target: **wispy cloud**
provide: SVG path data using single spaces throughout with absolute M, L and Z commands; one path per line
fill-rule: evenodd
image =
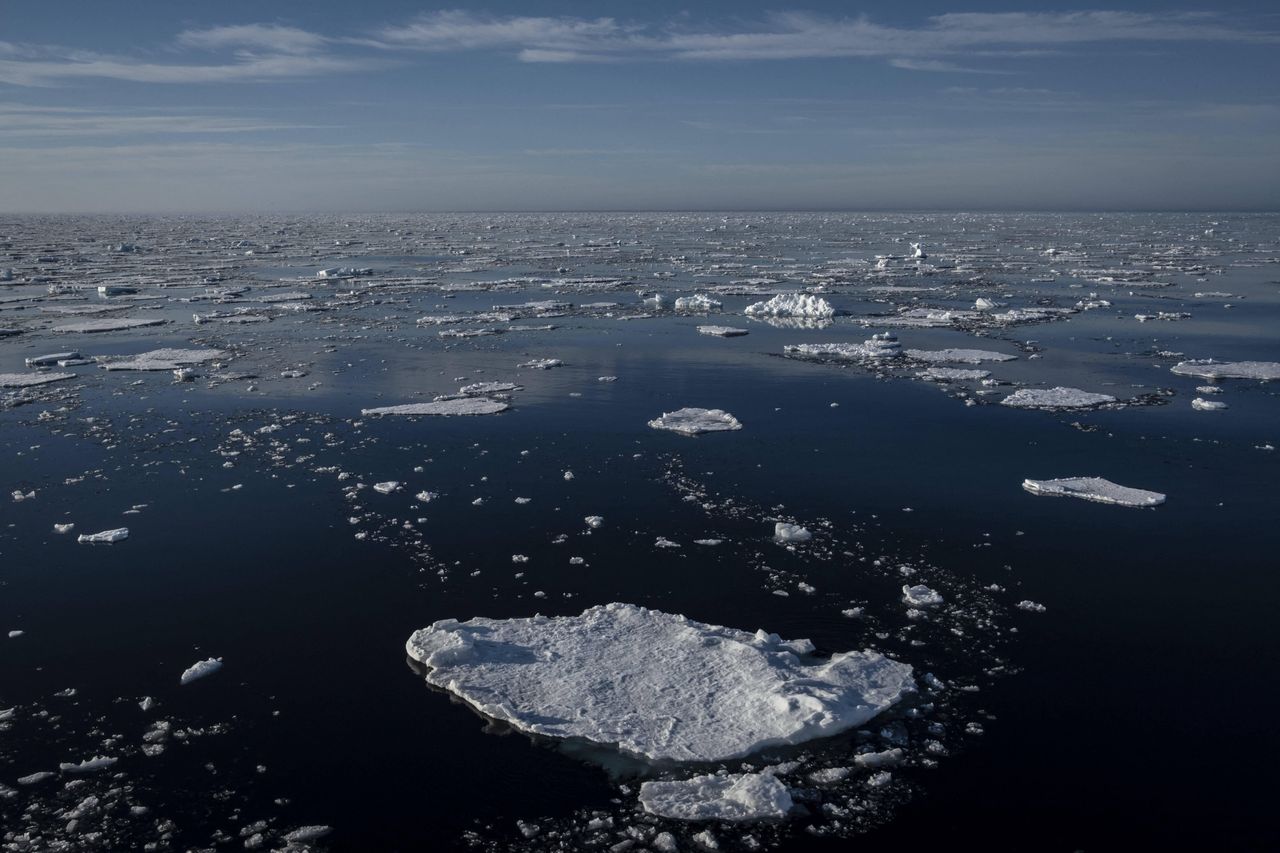
M 143 135 L 148 136 L 208 134 L 215 135 L 325 129 L 332 129 L 332 125 L 301 124 L 232 116 L 224 116 L 175 111 L 123 114 L 117 110 L 37 106 L 15 103 L 0 103 L 0 139 L 25 138 L 102 137 Z
M 331 42 L 329 38 L 319 34 L 289 26 L 256 23 L 252 24 L 185 30 L 177 36 L 177 43 L 182 46 L 215 51 L 228 49 L 259 50 L 271 53 L 296 54 L 312 53 L 322 49 Z

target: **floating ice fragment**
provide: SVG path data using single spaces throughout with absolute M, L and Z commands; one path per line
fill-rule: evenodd
M 109 371 L 172 371 L 191 365 L 226 357 L 226 351 L 213 348 L 184 349 L 178 348 L 163 348 L 130 356 L 104 356 L 95 358 L 103 368 Z
M 722 303 L 703 294 L 697 294 L 690 297 L 680 297 L 675 300 L 675 310 L 681 312 L 694 312 L 703 313 L 721 310 Z
M 1029 600 L 1023 600 L 1018 602 L 1016 606 L 1020 609 L 1031 612 L 1042 613 L 1046 611 L 1047 609 L 1045 605 Z
M 542 358 L 540 359 L 532 359 L 517 365 L 518 368 L 541 369 L 545 370 L 564 365 L 562 360 L 551 358 Z
M 650 781 L 642 783 L 638 799 L 646 812 L 667 818 L 692 821 L 720 820 L 725 821 L 745 821 L 785 817 L 793 807 L 793 801 L 787 788 L 773 774 L 751 774 L 705 775 L 682 781 Z
M 951 348 L 935 351 L 912 349 L 905 350 L 905 354 L 909 359 L 933 363 L 956 363 L 977 364 L 987 361 L 1003 362 L 1013 360 L 1018 357 L 998 352 L 974 349 Z
M 364 416 L 399 415 L 419 415 L 442 416 L 495 414 L 511 408 L 507 402 L 484 397 L 439 400 L 438 401 L 362 409 L 360 413 Z
M 180 684 L 185 685 L 204 677 L 214 674 L 222 668 L 223 664 L 223 658 L 210 658 L 205 660 L 197 662 L 184 671 L 180 678 Z
M 812 533 L 801 525 L 783 522 L 778 522 L 775 524 L 774 535 L 775 540 L 779 542 L 805 542 L 812 540 Z
M 604 521 L 603 516 L 593 515 L 585 517 L 584 521 L 589 528 L 594 529 L 600 528 Z
M 65 773 L 78 774 L 94 772 L 113 766 L 118 760 L 114 757 L 97 756 L 78 763 L 63 762 L 59 766 L 59 770 Z
M 129 537 L 129 532 L 128 528 L 118 528 L 91 534 L 80 534 L 77 541 L 80 543 L 88 543 L 92 544 L 105 543 L 114 543 L 125 540 Z
M 399 481 L 387 481 L 374 484 L 372 488 L 377 492 L 385 495 L 390 494 L 398 490 L 401 487 Z
M 743 427 L 736 417 L 721 409 L 709 409 L 694 407 L 687 407 L 665 414 L 647 423 L 651 428 L 671 431 L 690 436 L 710 432 L 739 430 Z
M 41 771 L 21 777 L 16 780 L 18 785 L 27 786 L 40 783 L 49 779 L 56 777 L 56 773 L 49 771 Z
M 51 327 L 51 331 L 61 333 L 94 333 L 124 330 L 161 325 L 168 321 L 161 319 L 136 319 L 121 318 L 117 319 L 107 319 L 91 320 Z
M 1208 400 L 1201 397 L 1196 397 L 1191 402 L 1191 407 L 1196 410 L 1201 411 L 1220 411 L 1225 410 L 1229 407 L 1227 403 L 1219 401 Z
M 1091 408 L 1116 402 L 1116 398 L 1110 395 L 1088 392 L 1073 388 L 1059 386 L 1049 389 L 1040 389 L 1022 388 L 1001 400 L 1002 405 L 1019 408 L 1046 409 L 1078 409 Z
M 1163 504 L 1166 499 L 1166 495 L 1156 492 L 1122 486 L 1100 477 L 1077 477 L 1046 480 L 1025 479 L 1022 485 L 1025 490 L 1034 494 L 1050 496 L 1069 496 L 1097 502 L 1132 507 L 1148 507 Z
M 325 825 L 307 825 L 294 830 L 284 835 L 284 841 L 290 844 L 304 844 L 308 842 L 314 841 L 326 836 L 332 832 L 332 827 Z
M 827 659 L 812 658 L 813 645 L 807 641 L 787 641 L 762 631 L 754 634 L 617 602 L 588 609 L 578 617 L 444 620 L 413 634 L 406 646 L 409 657 L 427 667 L 426 680 L 463 698 L 483 714 L 532 733 L 613 745 L 627 753 L 655 760 L 716 761 L 747 755 L 768 746 L 798 743 L 861 725 L 898 701 L 914 687 L 910 667 L 872 651 L 839 653 Z
M 832 305 L 823 298 L 807 294 L 791 293 L 779 294 L 768 300 L 752 304 L 744 310 L 748 316 L 766 317 L 832 318 L 836 313 Z
M 14 388 L 31 387 L 76 378 L 76 374 L 66 373 L 0 373 L 0 388 Z
M 749 334 L 749 330 L 735 327 L 716 325 L 699 325 L 696 330 L 701 334 L 710 336 L 727 337 L 745 336 Z
M 927 607 L 939 605 L 944 601 L 942 595 L 924 584 L 911 586 L 905 584 L 902 588 L 904 602 L 915 607 Z
M 1206 360 L 1194 360 L 1181 362 L 1170 369 L 1175 374 L 1215 379 L 1231 378 L 1250 379 L 1265 381 L 1280 380 L 1280 362 L 1243 361 L 1239 362 L 1219 362 L 1210 359 Z
M 415 499 L 423 503 L 428 503 L 439 497 L 438 493 L 424 490 L 414 495 Z

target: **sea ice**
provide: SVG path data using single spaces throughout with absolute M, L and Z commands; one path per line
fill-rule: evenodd
M 78 763 L 63 762 L 59 766 L 59 770 L 65 773 L 80 774 L 94 772 L 110 767 L 117 763 L 118 759 L 114 757 L 96 756 Z
M 1078 477 L 1047 480 L 1025 479 L 1022 485 L 1024 489 L 1034 494 L 1052 496 L 1069 496 L 1097 502 L 1133 507 L 1148 507 L 1163 504 L 1166 499 L 1166 495 L 1156 492 L 1122 486 L 1100 477 Z
M 77 374 L 65 373 L 0 373 L 0 388 L 16 388 L 36 386 L 75 378 Z
M 1181 362 L 1170 369 L 1175 374 L 1215 379 L 1231 378 L 1252 379 L 1265 381 L 1280 380 L 1280 362 L 1243 361 L 1239 362 L 1219 362 L 1210 359 L 1206 360 L 1194 360 Z
M 933 363 L 954 363 L 977 364 L 987 361 L 1003 362 L 1013 360 L 1018 357 L 998 352 L 974 349 L 952 348 L 934 351 L 909 349 L 904 352 L 907 357 L 914 360 Z
M 484 397 L 472 397 L 434 401 L 365 409 L 360 410 L 363 416 L 397 415 L 432 415 L 439 416 L 462 415 L 482 415 L 498 413 L 511 408 L 507 402 Z
M 675 310 L 680 312 L 699 313 L 704 313 L 721 310 L 722 303 L 703 294 L 697 294 L 690 297 L 680 297 L 675 300 Z
M 775 524 L 774 535 L 775 540 L 779 542 L 803 542 L 812 540 L 812 533 L 801 525 L 783 522 L 778 522 Z
M 941 594 L 925 585 L 903 585 L 902 590 L 904 602 L 915 607 L 927 607 L 939 605 L 944 601 Z
M 743 425 L 734 416 L 723 410 L 687 407 L 665 414 L 647 423 L 651 428 L 671 431 L 686 435 L 694 435 L 710 432 L 739 430 Z
M 93 333 L 126 330 L 160 325 L 168 321 L 159 318 L 147 319 L 138 319 L 121 318 L 117 319 L 107 319 L 91 320 L 51 327 L 52 332 L 67 333 Z
M 681 781 L 650 781 L 642 783 L 638 799 L 646 812 L 668 818 L 693 821 L 719 820 L 726 821 L 744 821 L 786 817 L 794 805 L 787 787 L 773 775 L 762 773 L 704 775 Z
M 223 664 L 222 658 L 210 658 L 205 660 L 197 662 L 185 670 L 180 677 L 180 685 L 186 685 L 198 679 L 214 674 L 222 668 Z
M 807 294 L 791 293 L 779 294 L 768 300 L 752 304 L 744 310 L 748 316 L 766 317 L 832 318 L 836 313 L 832 305 L 823 298 Z
M 1191 402 L 1192 408 L 1199 411 L 1220 411 L 1225 410 L 1229 407 L 1227 403 L 1219 401 L 1208 400 L 1201 397 L 1196 397 Z
M 727 337 L 745 336 L 749 334 L 749 330 L 735 327 L 715 325 L 699 325 L 696 330 L 701 334 L 710 336 Z
M 916 373 L 917 377 L 932 381 L 946 382 L 951 381 L 974 381 L 984 379 L 990 376 L 990 371 L 975 369 L 968 369 L 937 367 L 931 367 Z
M 1059 386 L 1049 389 L 1040 389 L 1022 388 L 1001 400 L 1002 405 L 1020 408 L 1045 409 L 1074 409 L 1091 408 L 1116 402 L 1116 398 L 1110 395 L 1088 392 L 1073 388 Z
M 206 348 L 182 349 L 178 348 L 163 348 L 131 356 L 119 357 L 98 357 L 97 361 L 108 371 L 157 371 L 176 370 L 182 367 L 224 357 L 226 353 L 221 349 Z
M 91 534 L 80 534 L 77 541 L 80 543 L 89 543 L 93 544 L 102 543 L 113 543 L 125 540 L 129 537 L 129 532 L 128 528 L 118 528 Z
M 485 715 L 535 734 L 615 745 L 627 753 L 654 760 L 715 761 L 744 756 L 768 746 L 797 743 L 859 726 L 894 704 L 914 687 L 910 667 L 872 651 L 837 653 L 826 659 L 812 657 L 813 645 L 806 640 L 788 641 L 759 630 L 754 634 L 627 604 L 617 603 L 590 608 L 577 617 L 444 620 L 412 634 L 406 646 L 409 657 L 427 667 L 426 680 L 459 696 Z

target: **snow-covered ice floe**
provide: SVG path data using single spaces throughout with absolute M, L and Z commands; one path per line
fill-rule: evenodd
M 91 534 L 79 534 L 77 542 L 82 543 L 98 544 L 101 543 L 114 543 L 125 540 L 129 537 L 129 532 L 128 528 L 118 528 Z
M 816 358 L 837 359 L 858 361 L 871 360 L 877 361 L 900 358 L 903 354 L 900 342 L 893 333 L 886 332 L 874 335 L 869 339 L 861 343 L 838 342 L 833 343 L 786 345 L 784 349 L 785 354 Z
M 125 357 L 101 357 L 97 359 L 102 367 L 109 371 L 158 371 L 175 370 L 185 366 L 221 358 L 227 354 L 222 350 L 211 348 L 185 349 L 176 348 L 164 348 Z
M 679 312 L 702 313 L 721 310 L 722 303 L 703 294 L 697 294 L 689 297 L 680 297 L 675 300 L 675 310 Z
M 1163 504 L 1167 495 L 1157 492 L 1122 486 L 1100 477 L 1077 477 L 1046 480 L 1025 479 L 1022 485 L 1025 490 L 1037 495 L 1074 497 L 1097 502 L 1132 507 L 1148 507 Z
M 1247 361 L 1235 362 L 1219 362 L 1210 359 L 1185 361 L 1177 364 L 1170 369 L 1175 374 L 1213 379 L 1233 378 L 1262 380 L 1263 381 L 1280 380 L 1280 362 Z
M 1224 402 L 1211 400 L 1200 397 L 1196 397 L 1191 402 L 1191 407 L 1198 411 L 1222 411 L 1228 409 L 1228 404 Z
M 465 700 L 484 715 L 537 735 L 584 739 L 651 760 L 716 761 L 745 756 L 769 746 L 798 743 L 858 727 L 901 700 L 914 686 L 911 667 L 872 651 L 837 653 L 828 658 L 813 657 L 814 646 L 807 640 L 784 641 L 775 634 L 745 632 L 629 604 L 616 603 L 589 608 L 579 616 L 502 619 L 443 620 L 414 633 L 405 645 L 410 658 L 427 668 L 425 679 Z
M 725 337 L 729 337 L 744 336 L 749 334 L 749 330 L 735 327 L 716 325 L 699 325 L 696 330 L 701 334 L 710 336 Z
M 438 416 L 495 414 L 506 410 L 511 407 L 507 402 L 483 397 L 470 397 L 363 409 L 360 413 L 364 416 L 399 415 L 427 415 Z
M 647 423 L 651 428 L 671 431 L 686 435 L 694 435 L 710 432 L 739 430 L 743 427 L 736 417 L 723 410 L 688 407 L 665 414 Z
M 75 378 L 77 374 L 67 373 L 0 373 L 0 388 L 19 388 L 36 386 Z
M 721 820 L 726 821 L 743 821 L 785 817 L 792 810 L 793 802 L 788 788 L 773 775 L 761 773 L 702 775 L 683 781 L 647 781 L 640 786 L 639 802 L 646 812 L 668 818 L 693 821 Z
M 954 363 L 977 364 L 988 361 L 1001 362 L 1015 360 L 1017 356 L 991 351 L 975 349 L 951 348 L 935 351 L 912 349 L 907 349 L 904 354 L 909 358 L 914 360 L 932 363 Z
M 769 300 L 755 303 L 745 308 L 747 316 L 764 317 L 832 318 L 835 314 L 835 308 L 823 298 L 807 294 L 791 293 L 783 293 L 775 296 Z
M 1002 405 L 1020 408 L 1045 409 L 1077 409 L 1090 408 L 1117 402 L 1116 398 L 1110 395 L 1088 392 L 1078 389 L 1060 386 L 1049 389 L 1040 389 L 1022 388 L 1001 400 Z
M 168 321 L 161 319 L 137 319 L 122 318 L 118 319 L 107 319 L 91 320 L 68 324 L 60 325 L 52 327 L 51 331 L 62 333 L 93 333 L 125 330 L 160 325 Z
M 969 369 L 938 367 L 930 367 L 922 371 L 917 372 L 916 376 L 925 380 L 942 382 L 957 381 L 976 381 L 990 377 L 990 371 L 978 369 Z

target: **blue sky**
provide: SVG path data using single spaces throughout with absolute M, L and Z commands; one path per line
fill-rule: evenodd
M 0 5 L 0 211 L 337 211 L 621 209 L 1275 209 L 1280 206 L 1280 4 L 1111 3 L 1106 6 L 993 2 L 770 3 L 489 3 L 478 6 L 434 6 L 396 0 L 277 2 L 6 0 Z

